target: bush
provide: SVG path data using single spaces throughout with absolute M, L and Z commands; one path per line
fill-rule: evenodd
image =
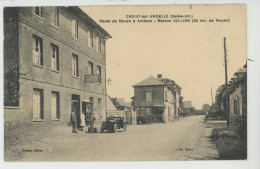
M 231 160 L 246 159 L 247 157 L 247 145 L 246 134 L 245 132 L 241 132 L 242 130 L 244 131 L 244 129 L 240 127 L 231 127 L 229 128 L 223 128 L 213 129 L 213 131 L 211 137 L 213 141 L 214 141 L 219 152 L 220 159 L 227 160 Z

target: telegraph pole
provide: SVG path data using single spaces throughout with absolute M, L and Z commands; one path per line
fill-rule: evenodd
M 228 98 L 228 89 L 227 78 L 228 80 L 227 75 L 227 60 L 226 45 L 226 37 L 224 37 L 224 54 L 225 68 L 225 79 L 226 93 L 226 109 L 227 123 L 227 127 L 229 127 L 230 119 L 229 120 L 230 116 L 229 118 L 229 113 Z
M 212 89 L 212 85 L 211 87 L 211 95 L 212 105 L 210 106 L 213 106 L 213 100 Z

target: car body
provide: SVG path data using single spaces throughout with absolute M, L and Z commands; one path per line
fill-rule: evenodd
M 150 115 L 151 116 L 147 115 L 145 116 L 137 116 L 137 124 L 141 125 L 142 124 L 148 124 L 153 122 L 152 116 Z
M 117 132 L 119 129 L 123 129 L 123 131 L 126 131 L 126 121 L 124 117 L 119 117 L 109 116 L 111 117 L 108 117 L 107 116 L 106 121 L 102 122 L 101 128 L 100 131 L 103 132 L 106 130 L 113 132 Z

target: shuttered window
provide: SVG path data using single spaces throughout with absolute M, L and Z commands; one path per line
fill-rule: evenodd
M 39 37 L 34 35 L 33 38 L 33 62 L 36 66 L 37 65 L 43 66 L 43 48 L 42 39 Z
M 44 116 L 43 115 L 44 111 L 43 110 L 43 90 L 39 89 L 33 89 L 33 119 L 36 120 L 43 120 Z
M 51 95 L 51 115 L 52 119 L 60 119 L 60 104 L 59 93 L 57 92 L 52 92 Z

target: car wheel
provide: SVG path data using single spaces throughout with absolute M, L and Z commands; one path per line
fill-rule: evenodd
M 113 129 L 114 133 L 116 133 L 118 128 L 117 124 L 114 124 L 114 128 Z

